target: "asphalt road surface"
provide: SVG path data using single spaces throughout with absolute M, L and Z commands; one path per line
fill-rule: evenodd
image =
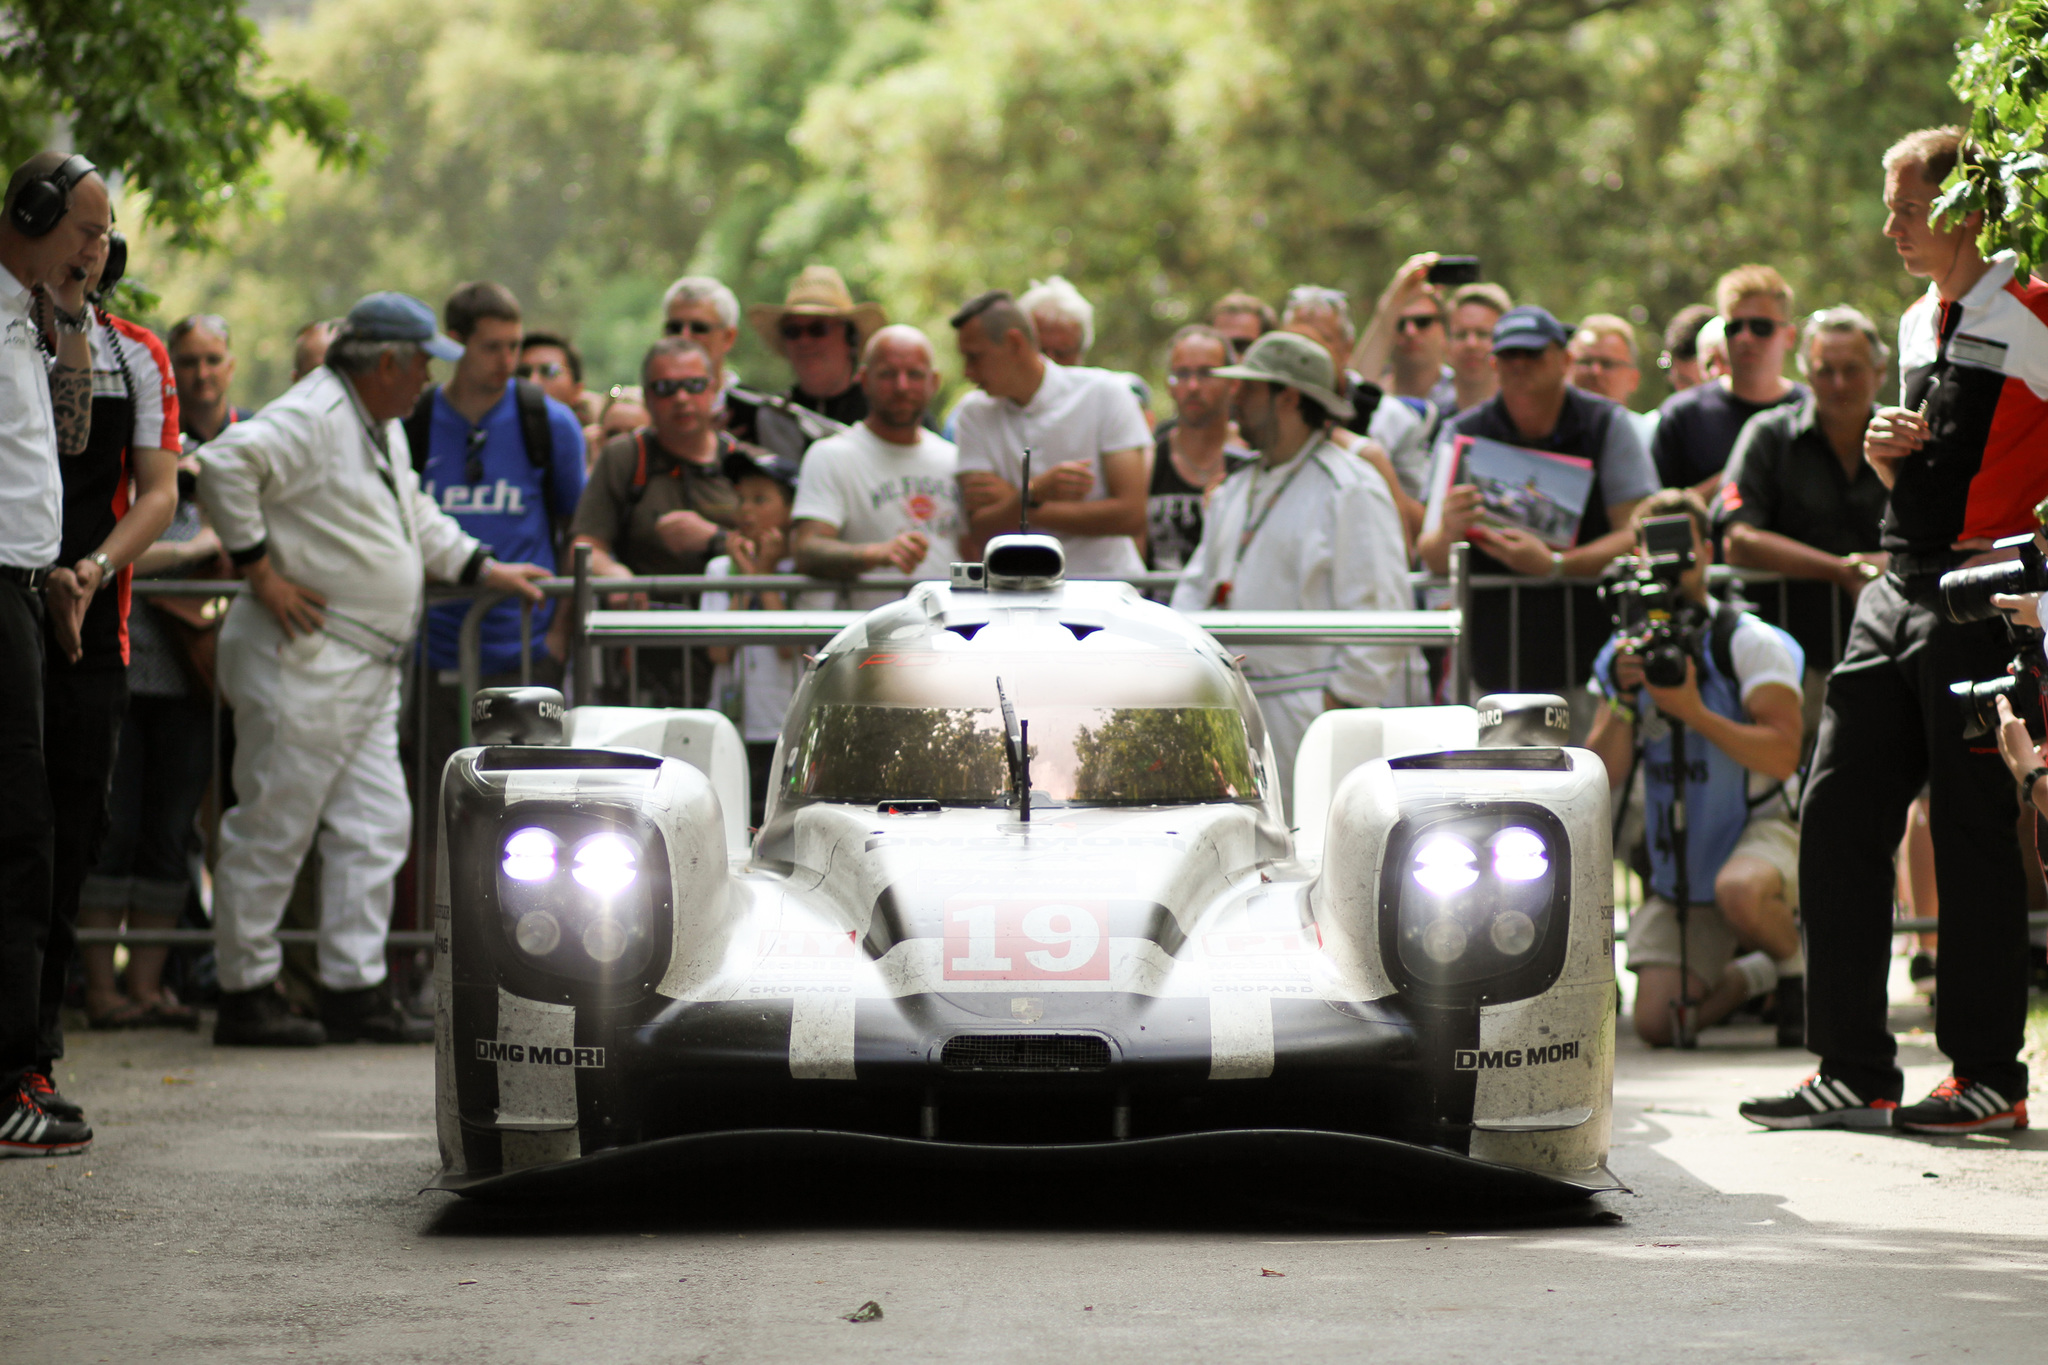
M 917 1192 L 842 1171 L 798 1200 L 778 1180 L 667 1199 L 512 1212 L 416 1192 L 434 1172 L 430 1048 L 337 1047 L 296 1055 L 221 1049 L 185 1034 L 78 1034 L 58 1081 L 92 1111 L 99 1140 L 86 1158 L 0 1162 L 0 1358 L 8 1362 L 269 1361 L 645 1362 L 1342 1360 L 1519 1362 L 1613 1360 L 1906 1361 L 2037 1360 L 2048 1329 L 2048 1131 L 1958 1139 L 1756 1131 L 1735 1116 L 1739 1099 L 1797 1081 L 1807 1056 L 1775 1052 L 1756 1029 L 1714 1031 L 1696 1055 L 1651 1054 L 1628 1040 L 1620 1052 L 1614 1170 L 1634 1188 L 1559 1217 L 1425 1217 L 1385 1226 L 1276 1213 L 1223 1180 L 1142 1205 L 1026 1186 Z M 1929 1038 L 1903 1036 L 1913 1097 L 1945 1074 Z M 879 1321 L 842 1320 L 870 1300 L 883 1308 Z M 1313 1210 L 1311 1188 L 1286 1191 Z

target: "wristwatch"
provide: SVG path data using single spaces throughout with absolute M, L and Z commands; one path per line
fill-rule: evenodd
M 51 309 L 57 328 L 61 332 L 71 334 L 83 334 L 88 331 L 90 320 L 90 304 L 81 307 L 77 313 L 68 313 L 52 299 Z
M 1552 549 L 1550 559 L 1550 568 L 1547 576 L 1554 579 L 1563 577 L 1564 571 L 1564 555 L 1560 552 Z
M 2022 783 L 2021 790 L 2023 804 L 2032 805 L 2031 793 L 2036 783 L 2043 777 L 2048 777 L 2048 767 L 2038 766 L 2027 774 Z
M 98 565 L 102 574 L 102 583 L 113 580 L 116 571 L 109 557 L 104 551 L 96 551 L 87 557 L 89 561 Z

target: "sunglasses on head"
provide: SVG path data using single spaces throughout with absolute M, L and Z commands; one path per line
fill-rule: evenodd
M 1779 328 L 1789 325 L 1766 317 L 1752 317 L 1740 319 L 1730 319 L 1725 322 L 1726 335 L 1731 339 L 1745 331 L 1760 339 L 1767 340 L 1772 337 Z
M 784 321 L 779 328 L 779 335 L 786 341 L 793 341 L 807 337 L 815 340 L 824 339 L 846 324 L 837 320 L 817 319 L 807 322 Z
M 695 395 L 704 393 L 710 385 L 710 378 L 703 376 L 650 380 L 644 385 L 645 393 L 650 397 L 667 399 L 681 392 Z
M 665 335 L 678 335 L 686 331 L 695 336 L 708 336 L 718 329 L 716 324 L 699 319 L 684 320 L 680 319 L 669 319 L 664 322 L 663 331 Z
M 566 371 L 566 367 L 560 362 L 546 362 L 534 364 L 521 364 L 515 367 L 515 375 L 520 378 L 532 378 L 536 377 L 552 379 L 562 376 Z
M 482 459 L 482 450 L 487 441 L 487 432 L 483 426 L 475 426 L 470 429 L 467 439 L 465 455 L 465 482 L 470 486 L 480 485 L 484 480 L 484 471 Z

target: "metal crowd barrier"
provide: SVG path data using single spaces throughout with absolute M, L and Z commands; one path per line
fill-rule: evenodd
M 592 577 L 586 547 L 579 547 L 575 573 L 537 582 L 544 595 L 570 605 L 571 677 L 580 701 L 588 699 L 602 648 L 823 642 L 864 613 L 849 611 L 732 612 L 604 610 L 596 598 L 617 593 L 690 594 L 762 590 L 839 594 L 907 591 L 923 580 L 902 576 L 831 580 L 796 575 Z M 1448 590 L 1449 610 L 1374 613 L 1272 612 L 1202 612 L 1193 618 L 1225 644 L 1356 643 L 1434 647 L 1448 650 L 1447 697 L 1468 704 L 1473 698 L 1471 659 L 1460 645 L 1473 590 L 1507 588 L 1516 617 L 1522 593 L 1593 585 L 1598 579 L 1533 580 L 1513 575 L 1472 575 L 1467 572 L 1467 546 L 1454 545 L 1450 575 L 1410 574 L 1415 588 Z M 459 735 L 467 743 L 470 699 L 482 682 L 481 627 L 485 617 L 509 595 L 476 588 L 428 585 L 429 606 L 455 599 L 471 602 L 459 628 L 455 685 Z M 435 674 L 416 647 L 405 669 L 406 722 L 414 727 L 414 791 L 427 793 L 428 710 Z M 246 586 L 236 580 L 137 580 L 131 584 L 135 597 L 238 597 Z M 80 930 L 80 942 L 187 946 L 211 943 L 210 930 Z M 1736 579 L 1747 588 L 1776 585 L 1783 620 L 1790 581 L 1774 573 L 1715 565 L 1709 579 L 1717 586 Z M 534 649 L 532 603 L 519 598 L 521 682 L 532 680 Z M 430 882 L 416 857 L 413 902 L 417 925 L 431 923 Z M 427 846 L 434 824 L 429 801 L 414 801 L 414 853 Z M 398 948 L 431 948 L 433 933 L 421 929 L 392 931 L 388 942 Z M 1179 581 L 1178 573 L 1154 573 L 1124 580 L 1145 591 L 1169 589 Z M 220 762 L 222 704 L 217 685 L 211 697 L 213 763 Z M 311 943 L 318 938 L 312 930 L 280 930 L 281 943 Z M 1840 592 L 1835 593 L 1833 629 L 1837 655 L 1844 627 Z M 222 789 L 217 769 L 208 795 L 216 810 Z M 1575 658 L 1572 621 L 1567 608 L 1567 658 Z M 1921 921 L 1899 921 L 1900 932 L 1924 927 Z M 208 829 L 207 865 L 214 861 Z M 1511 663 L 1510 687 L 1519 685 Z

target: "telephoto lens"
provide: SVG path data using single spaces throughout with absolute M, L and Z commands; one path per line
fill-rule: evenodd
M 2048 590 L 2048 568 L 2044 568 L 2043 556 L 2031 533 L 1998 541 L 1997 548 L 2018 548 L 2018 559 L 1951 571 L 1940 576 L 1939 585 L 1943 614 L 1953 623 L 1964 624 L 1992 618 L 1999 614 L 1991 599 L 1994 595 L 2035 593 Z
M 2030 714 L 2030 706 L 2038 708 L 2038 699 L 2026 695 L 2036 689 L 2022 686 L 2021 678 L 2007 676 L 1978 682 L 1960 681 L 1949 685 L 1961 715 L 1963 739 L 1975 739 L 1995 732 L 2000 724 L 1996 705 L 1997 697 L 2005 696 L 2017 715 L 2024 717 Z

